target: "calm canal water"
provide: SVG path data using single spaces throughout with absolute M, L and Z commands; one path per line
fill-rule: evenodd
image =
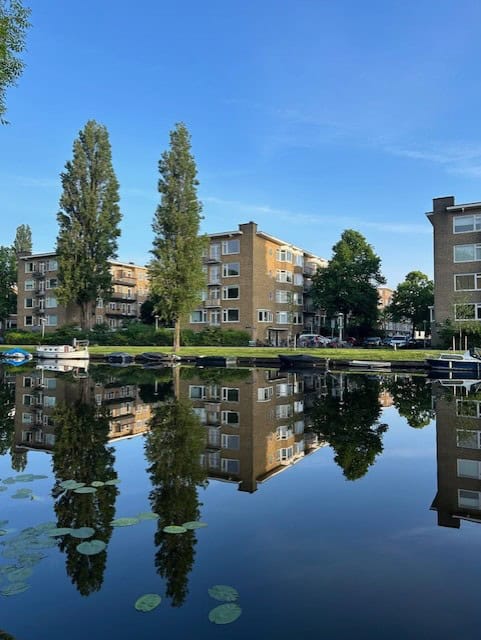
M 284 373 L 276 370 L 115 368 L 99 365 L 86 371 L 67 367 L 65 371 L 23 367 L 1 369 L 0 406 L 0 628 L 16 640 L 67 640 L 176 637 L 182 639 L 349 638 L 478 638 L 479 585 L 481 545 L 481 396 L 473 385 L 431 383 L 422 377 L 354 374 Z M 228 625 L 210 623 L 209 612 L 224 602 L 213 599 L 207 591 L 215 585 L 228 585 L 237 590 L 241 617 Z M 162 596 L 161 605 L 147 613 L 135 610 L 136 599 L 148 592 Z M 164 527 L 202 521 L 207 526 L 176 534 L 164 532 Z M 95 538 L 106 545 L 97 554 L 84 555 L 78 546 Z M 54 528 L 66 528 L 69 532 L 54 538 Z M 62 484 L 69 480 L 85 485 Z

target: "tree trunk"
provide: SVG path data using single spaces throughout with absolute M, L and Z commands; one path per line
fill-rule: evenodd
M 175 322 L 174 330 L 173 347 L 173 351 L 176 355 L 177 354 L 180 348 L 180 321 L 178 318 Z

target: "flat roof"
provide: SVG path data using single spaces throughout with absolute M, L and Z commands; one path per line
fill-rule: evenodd
M 446 207 L 447 212 L 448 211 L 452 211 L 468 209 L 475 208 L 481 208 L 481 202 L 473 202 L 475 203 L 471 203 L 459 204 L 455 205 Z
M 45 253 L 39 253 L 21 256 L 20 255 L 19 260 L 23 260 L 27 261 L 33 259 L 45 258 L 50 257 L 57 257 L 57 252 L 47 252 Z M 144 269 L 148 268 L 144 265 L 139 265 L 132 262 L 123 261 L 109 260 L 109 264 L 113 265 L 130 267 L 134 267 Z

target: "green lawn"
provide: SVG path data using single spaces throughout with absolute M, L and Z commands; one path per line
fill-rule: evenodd
M 324 358 L 348 360 L 410 361 L 423 361 L 428 357 L 435 357 L 441 352 L 437 350 L 428 350 L 418 349 L 406 350 L 402 349 L 398 350 L 380 348 L 362 349 L 351 348 L 347 349 L 315 348 L 294 349 L 269 347 L 203 347 L 194 346 L 180 348 L 179 356 L 202 356 L 253 357 L 270 357 L 274 358 L 280 353 L 292 354 L 297 353 L 303 353 Z M 168 347 L 140 346 L 91 346 L 89 350 L 92 356 L 100 357 L 110 353 L 120 351 L 134 355 L 146 352 L 172 353 L 172 348 Z M 28 345 L 20 347 L 35 353 L 35 346 Z M 4 350 L 22 345 L 2 345 L 0 349 Z

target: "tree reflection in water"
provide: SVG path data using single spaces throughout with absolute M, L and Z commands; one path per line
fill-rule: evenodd
M 114 449 L 107 446 L 109 431 L 109 409 L 91 404 L 83 400 L 79 400 L 67 405 L 60 406 L 55 413 L 55 445 L 53 451 L 53 468 L 57 481 L 52 494 L 57 498 L 54 506 L 57 517 L 57 526 L 75 528 L 87 526 L 95 529 L 94 537 L 108 543 L 112 533 L 111 522 L 114 518 L 117 490 L 115 486 L 100 487 L 94 494 L 78 494 L 72 491 L 63 491 L 58 483 L 64 480 L 70 479 L 87 484 L 97 481 L 105 481 L 115 479 L 114 462 Z M 66 570 L 72 582 L 83 596 L 101 589 L 107 557 L 107 550 L 96 555 L 86 556 L 79 553 L 75 548 L 82 541 L 68 535 L 59 540 L 59 547 L 66 555 Z
M 182 400 L 173 399 L 156 408 L 151 423 L 151 429 L 146 438 L 145 453 L 150 466 L 148 468 L 153 488 L 149 496 L 152 510 L 160 516 L 155 537 L 155 544 L 158 548 L 155 559 L 155 565 L 160 576 L 166 580 L 166 596 L 170 598 L 172 606 L 178 607 L 182 605 L 188 593 L 188 576 L 194 564 L 196 539 L 195 530 L 179 535 L 164 533 L 163 528 L 169 525 L 180 525 L 184 522 L 198 520 L 200 516 L 200 504 L 198 498 L 197 487 L 206 486 L 206 474 L 200 463 L 200 456 L 204 449 L 204 435 L 202 427 L 189 402 Z
M 15 384 L 9 383 L 7 375 L 0 387 L 0 456 L 5 455 L 10 449 L 11 460 L 13 471 L 21 472 L 25 469 L 27 461 L 27 455 L 26 451 L 20 451 L 15 449 Z
M 430 385 L 426 383 L 426 378 L 419 376 L 394 376 L 384 380 L 384 387 L 392 396 L 394 405 L 402 417 L 405 417 L 409 425 L 414 428 L 422 428 L 428 425 L 435 417 L 435 413 L 432 402 L 432 390 Z
M 377 457 L 383 450 L 382 437 L 389 425 L 378 422 L 383 410 L 379 401 L 380 383 L 378 379 L 365 376 L 348 377 L 342 374 L 331 375 L 327 381 L 330 394 L 317 400 L 314 406 L 312 416 L 313 420 L 312 429 L 334 449 L 335 453 L 334 461 L 342 468 L 344 476 L 349 480 L 356 480 L 364 476 Z

